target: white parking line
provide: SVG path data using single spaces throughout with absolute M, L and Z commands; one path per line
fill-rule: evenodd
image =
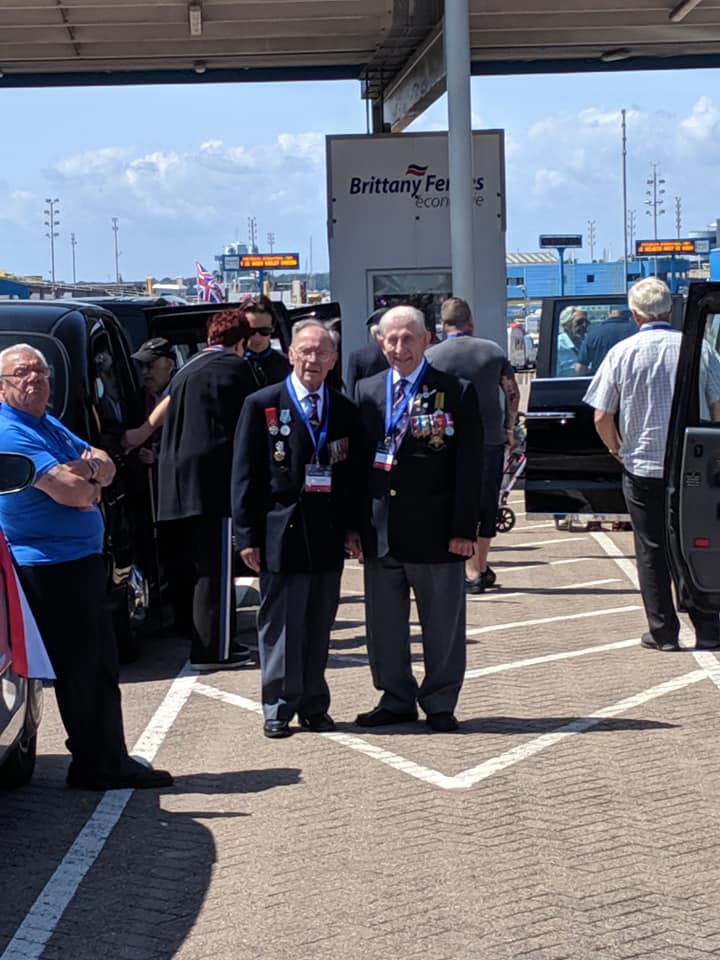
M 501 591 L 494 591 L 491 593 L 485 593 L 477 595 L 468 595 L 467 599 L 476 602 L 481 602 L 484 600 L 488 600 L 534 596 L 542 596 L 543 592 L 542 588 L 533 588 L 532 594 L 523 590 L 509 592 Z M 548 587 L 551 592 L 562 591 L 566 591 L 621 582 L 619 578 L 610 578 L 576 583 L 558 586 Z
M 616 716 L 659 697 L 676 691 L 706 678 L 705 669 L 699 669 L 663 683 L 603 708 L 587 716 L 578 718 L 552 732 L 544 734 L 473 767 L 454 775 L 446 775 L 434 769 L 418 764 L 390 751 L 378 747 L 355 735 L 335 732 L 314 735 L 358 752 L 419 780 L 442 789 L 466 789 L 562 741 L 568 737 L 584 732 L 600 724 L 606 719 Z M 193 689 L 195 693 L 257 713 L 262 713 L 262 706 L 255 701 L 197 682 Z
M 634 646 L 639 643 L 639 638 L 632 639 L 597 645 L 576 650 L 567 651 L 493 665 L 488 667 L 474 669 L 466 671 L 465 676 L 466 680 L 529 666 L 594 654 L 606 651 Z
M 635 588 L 639 590 L 639 582 L 635 563 L 624 555 L 621 549 L 607 534 L 600 532 L 594 532 L 590 534 L 601 547 L 608 556 L 612 559 L 630 581 Z
M 518 533 L 522 534 L 526 530 L 554 527 L 554 522 L 543 522 L 539 523 L 526 524 L 519 528 L 515 528 L 507 533 L 513 533 L 518 534 Z
M 576 536 L 572 537 L 563 537 L 537 541 L 521 543 L 514 543 L 504 548 L 505 549 L 517 549 L 542 546 L 547 545 L 552 545 L 576 541 L 584 540 L 586 536 Z
M 555 731 L 544 734 L 458 774 L 453 779 L 458 787 L 470 787 L 517 763 L 530 757 L 570 736 L 582 733 L 601 723 L 606 719 L 619 715 L 659 697 L 676 691 L 706 678 L 705 670 L 699 669 L 670 680 L 601 709 L 585 717 L 579 717 Z
M 515 621 L 478 628 L 473 628 L 467 631 L 467 635 L 471 636 L 504 630 L 539 625 L 550 623 L 602 616 L 643 609 L 638 605 L 627 605 L 621 607 L 556 616 L 557 617 L 542 618 L 523 621 Z
M 133 792 L 129 789 L 106 792 L 59 865 L 44 887 L 2 954 L 0 960 L 38 960 L 78 888 L 102 850 L 110 834 L 120 818 Z M 153 759 L 169 730 L 188 699 L 196 679 L 184 668 L 172 684 L 165 697 L 138 740 L 132 752 L 149 761 Z
M 500 566 L 492 567 L 498 576 L 524 571 L 533 570 L 537 570 L 542 567 L 548 566 L 569 565 L 584 562 L 597 561 L 599 557 L 576 557 L 566 559 L 551 561 L 542 561 L 542 562 L 510 567 Z

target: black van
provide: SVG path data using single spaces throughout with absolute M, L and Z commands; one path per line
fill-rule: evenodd
M 141 422 L 144 416 L 140 387 L 124 331 L 113 314 L 99 306 L 71 301 L 0 300 L 0 350 L 19 343 L 27 343 L 42 351 L 51 369 L 50 412 L 76 434 L 110 453 L 118 467 L 115 482 L 103 491 L 102 506 L 106 526 L 105 551 L 114 623 L 121 659 L 130 660 L 138 650 L 134 628 L 146 618 L 148 606 L 148 579 L 152 559 L 143 545 L 148 543 L 152 530 L 149 492 L 143 471 L 135 458 L 126 456 L 119 442 L 126 425 Z

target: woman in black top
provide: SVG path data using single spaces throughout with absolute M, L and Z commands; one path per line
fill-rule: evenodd
M 207 347 L 180 369 L 172 381 L 159 454 L 159 494 L 158 517 L 159 521 L 173 521 L 173 538 L 182 552 L 193 584 L 190 665 L 201 670 L 232 668 L 247 662 L 248 650 L 231 650 L 231 640 L 234 630 L 235 602 L 230 500 L 230 482 L 235 428 L 244 399 L 258 388 L 248 363 L 243 358 L 250 329 L 243 309 L 229 309 L 211 316 L 207 324 Z

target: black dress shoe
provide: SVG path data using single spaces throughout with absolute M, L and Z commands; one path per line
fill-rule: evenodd
M 174 782 L 170 772 L 163 770 L 158 770 L 129 758 L 117 771 L 95 771 L 84 769 L 77 769 L 71 765 L 65 781 L 70 788 L 103 791 L 119 789 L 148 789 L 172 786 Z
M 456 718 L 452 712 L 438 712 L 429 714 L 426 716 L 426 722 L 434 732 L 453 732 L 459 728 L 459 724 Z
M 265 719 L 263 729 L 264 735 L 269 738 L 283 738 L 293 735 L 289 727 L 289 721 L 278 719 Z
M 681 649 L 677 639 L 672 640 L 668 639 L 657 641 L 650 632 L 643 634 L 641 638 L 641 644 L 644 648 L 668 652 L 678 651 Z
M 324 733 L 325 732 L 331 732 L 335 730 L 335 723 L 328 713 L 323 712 L 305 716 L 301 716 L 299 720 L 302 727 L 314 732 Z
M 356 725 L 367 727 L 373 727 L 413 722 L 417 720 L 418 716 L 416 711 L 400 713 L 397 713 L 379 706 L 368 712 L 358 714 L 355 721 Z

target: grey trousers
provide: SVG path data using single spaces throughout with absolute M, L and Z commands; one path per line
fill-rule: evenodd
M 379 706 L 397 713 L 412 712 L 418 702 L 426 714 L 453 711 L 463 682 L 466 662 L 466 613 L 463 563 L 422 564 L 402 563 L 389 556 L 379 559 L 366 558 L 364 568 L 368 649 L 373 681 L 376 689 L 383 691 Z M 409 625 L 411 587 L 415 596 L 421 625 L 425 676 L 419 687 L 412 670 Z
M 341 571 L 316 573 L 275 573 L 261 572 L 259 580 L 261 599 L 258 615 L 258 634 L 262 681 L 262 704 L 265 719 L 291 720 L 296 713 L 302 717 L 327 711 L 330 703 L 330 693 L 325 679 L 330 633 L 339 601 Z

